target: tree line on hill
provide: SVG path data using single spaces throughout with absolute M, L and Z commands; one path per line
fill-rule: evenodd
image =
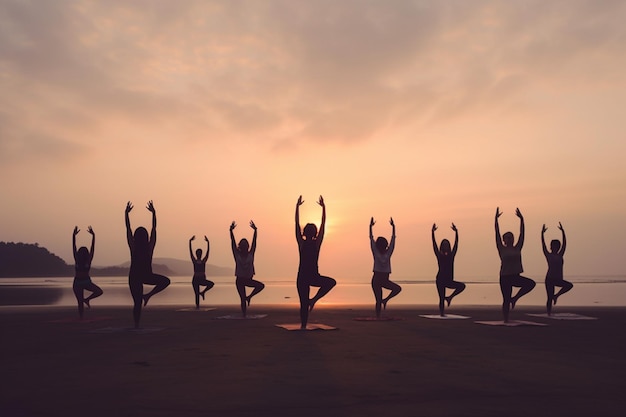
M 70 277 L 74 276 L 74 265 L 67 264 L 63 259 L 37 244 L 18 243 L 8 242 L 0 242 L 0 278 L 15 277 Z M 112 266 L 108 267 L 92 267 L 91 272 L 91 276 L 123 276 L 128 275 L 129 267 L 125 266 Z M 165 275 L 172 275 L 176 273 L 165 265 L 155 264 L 153 266 L 154 272 Z

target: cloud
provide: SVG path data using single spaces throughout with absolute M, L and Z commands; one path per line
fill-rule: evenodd
M 67 114 L 76 113 L 76 127 L 81 119 L 99 132 L 115 120 L 152 132 L 156 126 L 168 125 L 171 131 L 219 132 L 222 137 L 264 138 L 283 150 L 286 143 L 307 141 L 351 144 L 370 139 L 391 126 L 413 126 L 418 130 L 422 123 L 443 123 L 480 112 L 500 111 L 543 82 L 570 85 L 574 82 L 598 83 L 598 73 L 609 75 L 621 84 L 622 50 L 626 35 L 623 23 L 626 7 L 622 2 L 564 1 L 484 2 L 359 1 L 271 2 L 133 1 L 120 3 L 72 1 L 32 2 L 2 0 L 0 4 L 0 85 L 4 93 L 0 110 L 16 119 L 3 142 L 18 141 L 27 130 L 41 138 L 66 137 L 68 141 L 79 141 L 82 129 L 46 136 L 46 128 L 27 127 L 27 117 L 15 117 L 13 107 L 27 113 L 46 115 L 44 120 L 56 127 L 67 123 Z

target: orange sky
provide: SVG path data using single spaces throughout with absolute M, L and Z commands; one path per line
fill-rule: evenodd
M 155 256 L 187 259 L 188 237 L 207 235 L 212 245 L 209 263 L 232 266 L 227 226 L 237 220 L 236 237 L 252 237 L 247 222 L 253 218 L 259 228 L 257 276 L 291 278 L 297 270 L 297 250 L 293 233 L 293 211 L 299 194 L 305 198 L 301 220 L 319 222 L 318 195 L 323 194 L 328 206 L 328 231 L 320 258 L 320 271 L 339 279 L 369 279 L 372 263 L 368 239 L 369 217 L 377 218 L 375 233 L 390 236 L 389 215 L 394 217 L 399 232 L 392 272 L 397 279 L 433 277 L 437 269 L 429 238 L 432 222 L 439 224 L 438 239 L 454 237 L 448 226 L 453 220 L 461 233 L 456 276 L 497 278 L 499 263 L 494 243 L 493 218 L 497 205 L 504 211 L 500 226 L 517 234 L 516 206 L 525 214 L 527 230 L 524 261 L 528 276 L 541 280 L 546 270 L 539 239 L 542 223 L 548 224 L 547 239 L 560 238 L 556 226 L 561 220 L 568 235 L 565 275 L 626 275 L 621 238 L 626 235 L 626 183 L 624 122 L 626 105 L 625 3 L 584 1 L 523 2 L 234 1 L 25 2 L 0 0 L 0 241 L 36 242 L 70 262 L 72 228 L 92 225 L 97 235 L 95 265 L 119 264 L 129 259 L 122 216 L 128 199 L 137 206 L 130 216 L 134 227 L 151 223 L 145 203 L 152 198 L 158 211 L 159 231 Z M 88 234 L 82 232 L 78 243 L 87 244 Z

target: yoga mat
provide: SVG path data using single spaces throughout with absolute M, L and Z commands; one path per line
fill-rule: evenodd
M 581 315 L 574 313 L 553 313 L 551 316 L 546 313 L 537 313 L 539 314 L 532 313 L 528 313 L 529 317 L 530 316 L 545 318 L 559 320 L 597 320 L 597 318 L 588 316 Z
M 227 315 L 216 317 L 216 319 L 237 320 L 258 319 L 264 318 L 268 316 L 267 314 L 248 314 L 245 318 L 243 315 L 239 315 L 233 314 L 235 315 Z
M 339 330 L 335 327 L 323 324 L 319 324 L 315 323 L 316 324 L 308 323 L 306 329 L 301 329 L 301 323 L 295 323 L 293 324 L 276 324 L 277 327 L 280 327 L 290 331 L 297 331 L 304 330 L 308 331 L 319 330 Z
M 218 308 L 212 307 L 208 307 L 196 309 L 197 308 L 193 308 L 189 307 L 191 308 L 184 308 L 178 309 L 175 311 L 194 312 L 203 312 L 216 310 Z
M 143 334 L 157 332 L 162 330 L 165 328 L 149 327 L 145 328 L 141 328 L 135 329 L 137 328 L 119 327 L 108 327 L 104 328 L 90 330 L 89 333 L 109 334 L 116 333 L 128 333 Z
M 468 319 L 471 317 L 467 316 L 451 314 L 446 314 L 443 316 L 436 314 L 432 314 L 434 315 L 420 315 L 420 317 L 431 319 L 440 319 L 444 320 L 453 319 Z
M 528 321 L 517 320 L 513 320 L 508 322 L 500 321 L 477 321 L 474 323 L 493 326 L 513 327 L 530 326 L 547 326 L 547 324 L 543 323 Z
M 402 318 L 397 317 L 393 317 L 383 316 L 379 318 L 374 316 L 370 316 L 372 317 L 356 317 L 352 320 L 359 321 L 395 321 L 402 320 Z

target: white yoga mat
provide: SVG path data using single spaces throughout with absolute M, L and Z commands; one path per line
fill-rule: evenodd
M 306 329 L 301 329 L 301 323 L 294 323 L 292 324 L 276 324 L 276 326 L 291 331 L 302 331 L 307 330 L 305 331 L 322 330 L 338 330 L 338 328 L 324 324 L 312 323 L 307 324 Z
M 554 313 L 550 315 L 546 313 L 528 313 L 529 317 L 530 316 L 545 318 L 557 320 L 597 320 L 597 318 L 588 316 L 581 315 L 574 313 Z
M 446 314 L 443 316 L 436 314 L 432 314 L 434 315 L 420 315 L 420 317 L 431 319 L 453 320 L 456 319 L 468 319 L 471 317 L 467 316 L 451 314 Z
M 494 326 L 512 327 L 531 326 L 547 326 L 547 324 L 538 322 L 528 321 L 516 320 L 512 320 L 508 322 L 500 321 L 475 321 L 475 323 L 480 324 Z

